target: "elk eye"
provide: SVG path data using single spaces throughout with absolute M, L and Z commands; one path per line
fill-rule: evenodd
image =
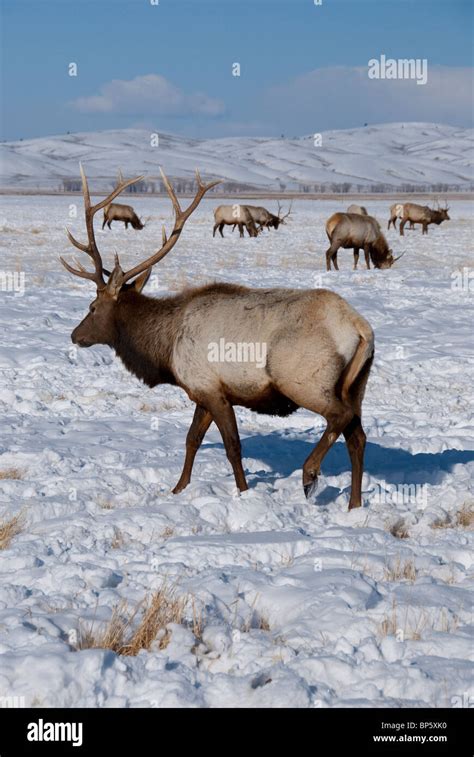
M 90 313 L 95 313 L 96 307 L 92 305 L 91 305 L 89 309 Z

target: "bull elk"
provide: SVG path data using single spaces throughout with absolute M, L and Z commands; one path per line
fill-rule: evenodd
M 399 229 L 401 236 L 404 236 L 404 228 L 407 222 L 411 223 L 409 228 L 413 229 L 417 223 L 422 224 L 422 234 L 428 234 L 428 225 L 433 224 L 439 225 L 446 220 L 450 220 L 447 203 L 445 204 L 445 208 L 431 208 L 428 206 L 423 206 L 413 203 L 398 203 L 391 206 L 390 211 L 391 214 L 388 223 L 388 229 L 392 223 L 396 229 L 396 219 L 400 219 Z
M 245 206 L 248 210 L 254 221 L 259 227 L 259 232 L 265 228 L 269 229 L 271 228 L 278 229 L 280 225 L 286 225 L 286 219 L 290 216 L 292 208 L 292 204 L 285 215 L 281 215 L 281 206 L 279 202 L 277 215 L 270 212 L 265 208 L 261 206 L 255 206 L 247 205 Z
M 390 268 L 404 253 L 395 259 L 377 220 L 371 216 L 354 213 L 343 213 L 339 212 L 332 215 L 326 223 L 326 231 L 330 244 L 326 254 L 327 271 L 331 271 L 331 262 L 333 263 L 335 270 L 339 270 L 337 262 L 337 253 L 340 248 L 348 249 L 353 248 L 354 264 L 353 269 L 356 270 L 359 258 L 359 251 L 363 248 L 367 268 L 370 269 L 370 260 L 375 268 L 382 269 Z
M 229 206 L 221 205 L 216 208 L 214 212 L 214 217 L 215 223 L 213 229 L 213 238 L 218 228 L 221 236 L 224 237 L 223 230 L 225 225 L 238 226 L 241 238 L 244 237 L 244 226 L 247 230 L 249 236 L 254 237 L 258 236 L 258 230 L 250 212 L 245 205 L 237 205 Z
M 61 257 L 61 262 L 70 273 L 96 283 L 97 292 L 86 317 L 72 332 L 72 342 L 81 347 L 103 344 L 110 346 L 129 370 L 150 387 L 165 383 L 181 387 L 196 405 L 193 420 L 187 435 L 184 467 L 173 492 L 181 492 L 190 481 L 194 458 L 213 420 L 220 431 L 239 491 L 248 489 L 241 459 L 241 447 L 233 406 L 240 405 L 261 413 L 287 416 L 301 406 L 321 415 L 328 421 L 321 438 L 303 465 L 303 487 L 308 499 L 314 495 L 323 458 L 341 433 L 345 436 L 351 462 L 352 478 L 349 509 L 360 506 L 365 436 L 361 423 L 361 406 L 374 352 L 374 335 L 369 323 L 340 296 L 328 290 L 256 289 L 225 283 L 215 283 L 182 291 L 175 295 L 158 299 L 147 297 L 142 292 L 153 267 L 170 252 L 178 240 L 185 223 L 209 189 L 219 182 L 203 184 L 197 171 L 198 190 L 190 205 L 183 211 L 172 187 L 162 171 L 162 177 L 174 209 L 175 217 L 174 227 L 169 238 L 163 226 L 161 247 L 149 257 L 124 272 L 117 256 L 111 274 L 104 269 L 94 234 L 94 215 L 136 179 L 125 181 L 104 200 L 92 206 L 86 177 L 81 166 L 88 244 L 79 243 L 68 231 L 69 242 L 92 258 L 95 271 L 73 267 Z M 262 364 L 223 359 L 210 360 L 209 347 L 223 340 L 229 344 L 264 344 L 266 357 Z

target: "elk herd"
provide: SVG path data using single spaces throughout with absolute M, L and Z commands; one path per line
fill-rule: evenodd
M 209 427 L 214 421 L 220 433 L 239 491 L 248 489 L 241 454 L 241 445 L 233 406 L 242 406 L 256 412 L 286 417 L 301 407 L 323 416 L 328 426 L 303 464 L 302 482 L 306 498 L 314 498 L 323 459 L 342 433 L 346 442 L 352 470 L 349 509 L 360 507 L 365 437 L 361 421 L 363 398 L 374 355 L 374 335 L 369 322 L 339 295 L 326 289 L 252 288 L 231 283 L 215 283 L 183 290 L 173 295 L 157 298 L 142 294 L 152 270 L 177 244 L 187 220 L 217 181 L 204 184 L 196 171 L 197 194 L 184 211 L 172 186 L 162 171 L 162 178 L 174 210 L 174 227 L 169 237 L 163 227 L 160 248 L 125 272 L 116 253 L 112 271 L 105 269 L 94 232 L 94 217 L 99 210 L 104 210 L 103 228 L 116 219 L 139 230 L 144 226 L 130 206 L 112 202 L 123 191 L 143 178 L 121 179 L 107 198 L 92 206 L 87 179 L 81 166 L 87 243 L 79 242 L 67 231 L 70 243 L 89 257 L 94 268 L 90 271 L 78 262 L 75 268 L 61 256 L 62 265 L 72 274 L 94 283 L 97 292 L 83 321 L 71 332 L 72 343 L 85 348 L 100 344 L 111 347 L 129 371 L 151 388 L 164 383 L 180 387 L 194 404 L 194 416 L 186 438 L 185 456 L 182 472 L 172 492 L 180 493 L 190 482 L 195 456 Z M 378 223 L 363 207 L 351 205 L 346 212 L 335 212 L 327 221 L 326 230 L 330 245 L 325 257 L 328 270 L 332 264 L 337 271 L 337 250 L 353 248 L 355 269 L 362 249 L 367 267 L 388 268 L 396 262 Z M 213 235 L 227 224 L 255 237 L 265 229 L 278 229 L 292 212 L 273 214 L 261 206 L 220 206 L 215 209 Z M 209 346 L 224 341 L 234 344 L 264 344 L 264 364 L 209 359 Z M 389 224 L 400 218 L 401 235 L 406 221 L 427 225 L 449 219 L 446 208 L 439 212 L 407 202 L 393 207 Z
M 347 212 L 336 212 L 326 222 L 326 232 L 329 242 L 329 247 L 326 252 L 326 268 L 328 272 L 332 267 L 338 271 L 337 253 L 339 249 L 352 249 L 354 259 L 353 270 L 357 269 L 360 251 L 363 250 L 367 270 L 371 267 L 382 269 L 390 268 L 404 253 L 394 257 L 378 221 L 368 213 L 364 206 L 353 204 L 348 207 Z M 278 229 L 291 214 L 292 204 L 286 214 L 282 215 L 279 202 L 277 214 L 272 213 L 262 206 L 236 204 L 232 205 L 219 205 L 214 211 L 213 238 L 217 230 L 224 239 L 223 228 L 231 225 L 233 232 L 238 226 L 240 238 L 244 238 L 244 228 L 250 237 L 255 238 L 265 229 Z M 396 230 L 396 221 L 399 220 L 399 234 L 404 237 L 404 227 L 408 221 L 413 230 L 416 224 L 422 224 L 422 234 L 427 234 L 429 224 L 439 225 L 446 220 L 450 220 L 447 203 L 444 208 L 432 208 L 412 203 L 396 203 L 391 206 L 388 230 L 392 225 Z M 109 202 L 104 208 L 104 215 L 102 229 L 107 225 L 110 230 L 112 221 L 122 221 L 127 229 L 129 224 L 135 229 L 144 229 L 144 224 L 130 205 Z M 119 185 L 123 184 L 123 178 L 120 172 Z

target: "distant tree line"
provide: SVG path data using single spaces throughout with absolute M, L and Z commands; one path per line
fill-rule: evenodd
M 224 181 L 210 192 L 222 193 L 243 194 L 256 192 L 260 194 L 266 191 L 270 194 L 276 192 L 294 192 L 302 194 L 360 194 L 409 193 L 438 193 L 474 191 L 474 183 L 468 184 L 430 183 L 418 184 L 412 183 L 392 184 L 380 182 L 368 184 L 345 182 L 300 183 L 294 182 L 288 185 L 277 178 L 274 186 L 264 187 L 243 182 Z M 123 194 L 167 194 L 161 178 L 151 177 L 127 188 Z M 194 178 L 173 177 L 169 178 L 178 194 L 194 194 L 197 190 L 197 184 Z M 82 188 L 80 179 L 63 178 L 59 190 L 63 192 L 81 192 Z M 98 177 L 94 182 L 103 190 L 113 188 L 116 183 L 110 179 Z M 213 177 L 202 176 L 205 182 Z

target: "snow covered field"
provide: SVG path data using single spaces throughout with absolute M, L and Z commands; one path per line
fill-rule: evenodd
M 23 697 L 25 706 L 267 706 L 276 707 L 461 706 L 473 695 L 471 591 L 473 554 L 468 512 L 474 501 L 473 374 L 473 298 L 472 205 L 467 201 L 451 203 L 451 220 L 422 237 L 421 231 L 387 232 L 395 253 L 408 251 L 391 271 L 352 271 L 352 252 L 339 251 L 340 272 L 325 273 L 325 219 L 341 206 L 335 202 L 296 201 L 288 226 L 253 240 L 225 231 L 226 239 L 212 238 L 212 201 L 205 200 L 188 223 L 176 248 L 156 271 L 147 291 L 158 295 L 214 279 L 259 286 L 330 287 L 345 297 L 370 321 L 376 332 L 376 357 L 366 395 L 364 425 L 368 436 L 363 509 L 347 512 L 350 462 L 340 439 L 324 461 L 317 506 L 304 500 L 300 467 L 324 427 L 323 419 L 303 411 L 281 420 L 236 409 L 250 490 L 238 497 L 219 434 L 212 426 L 197 456 L 192 484 L 178 497 L 169 493 L 179 477 L 193 405 L 181 391 L 173 387 L 144 388 L 105 347 L 75 352 L 69 334 L 85 314 L 94 293 L 91 285 L 67 274 L 57 256 L 71 251 L 63 227 L 84 238 L 80 197 L 2 197 L 0 213 L 2 260 L 3 287 L 25 291 L 1 291 L 0 396 L 0 522 L 22 512 L 22 529 L 0 553 L 0 697 Z M 186 624 L 172 626 L 169 645 L 128 658 L 100 649 L 75 651 L 76 632 L 83 626 L 99 629 L 122 599 L 134 606 L 165 582 L 189 599 Z M 149 221 L 144 231 L 96 231 L 106 261 L 117 248 L 125 265 L 150 253 L 159 243 L 161 221 L 171 222 L 170 202 L 151 198 L 135 200 L 136 210 Z M 368 205 L 386 229 L 389 201 L 381 200 Z M 193 605 L 203 627 L 200 639 L 192 631 Z M 69 217 L 75 202 L 79 217 Z

